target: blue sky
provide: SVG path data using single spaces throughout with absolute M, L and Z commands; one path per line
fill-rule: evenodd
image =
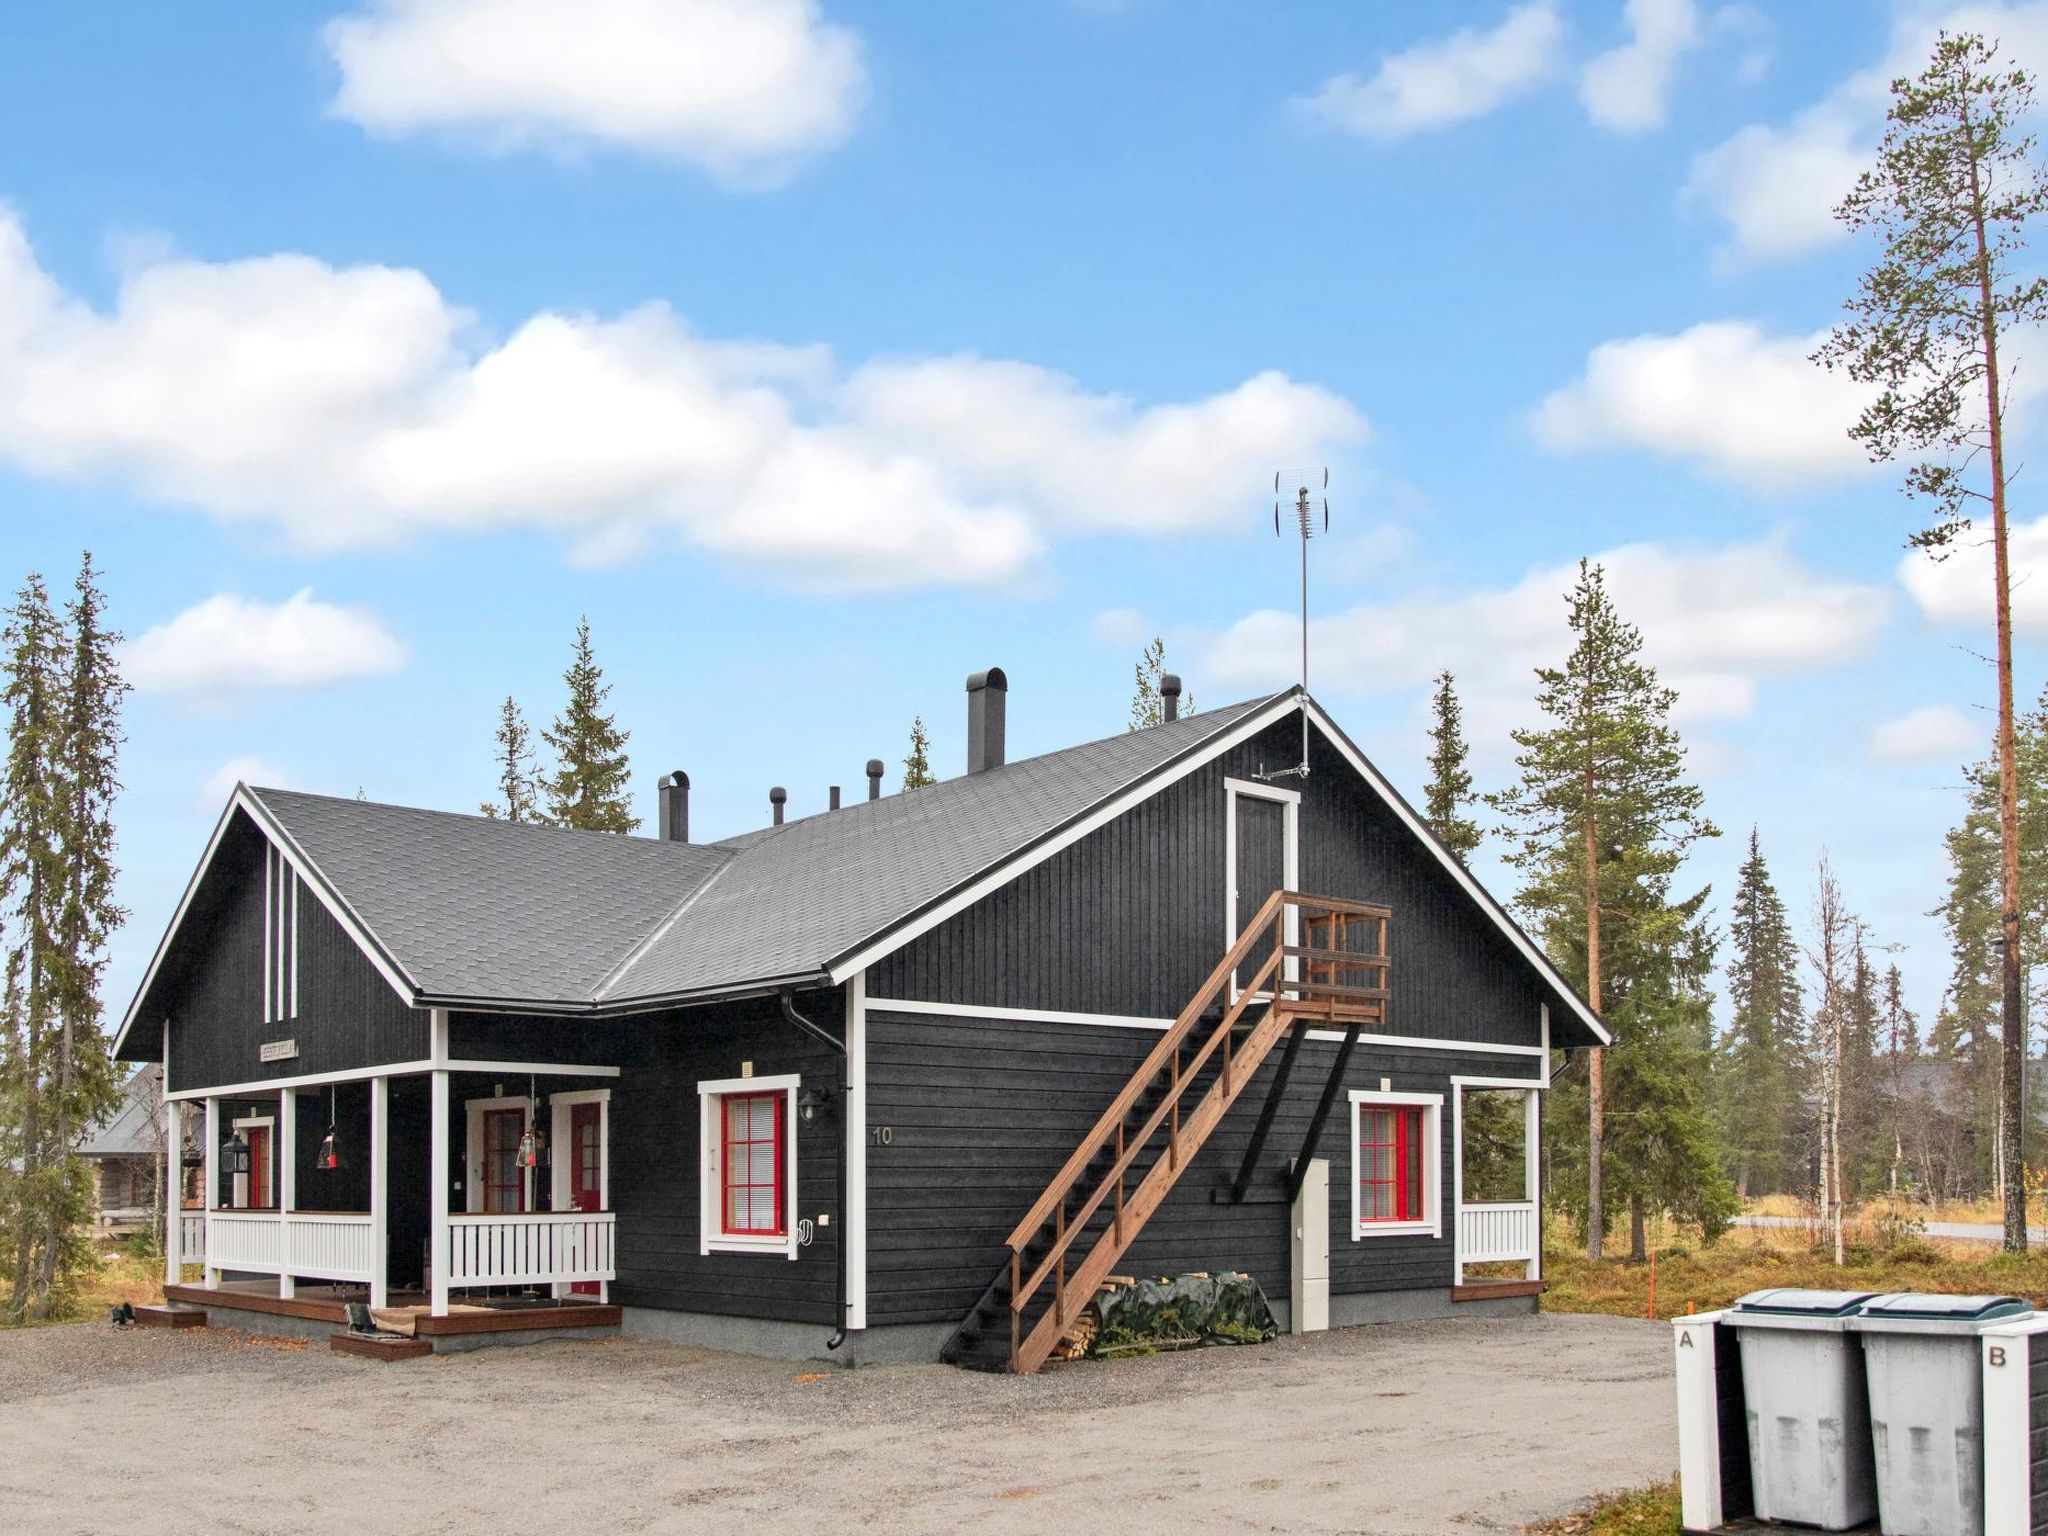
M 921 711 L 943 772 L 961 767 L 964 674 L 997 663 L 1010 672 L 1012 753 L 1041 751 L 1121 728 L 1137 644 L 1157 632 L 1199 701 L 1224 703 L 1292 680 L 1293 551 L 1269 527 L 1273 470 L 1329 463 L 1335 530 L 1314 552 L 1315 689 L 1403 787 L 1419 784 L 1425 679 L 1448 664 L 1465 684 L 1481 782 L 1500 784 L 1534 664 L 1563 654 L 1562 591 L 1579 556 L 1599 556 L 1682 704 L 1721 841 L 1695 860 L 1722 896 L 1752 821 L 1799 913 L 1822 847 L 1928 1012 L 1947 972 L 1932 907 L 1962 761 L 1988 736 L 1987 582 L 1974 549 L 1936 570 L 1901 563 L 1914 510 L 1841 436 L 1855 393 L 1802 361 L 1869 254 L 1833 233 L 1825 212 L 1876 138 L 1885 80 L 1942 22 L 1983 25 L 2023 61 L 2048 57 L 2048 5 L 1709 4 L 1680 0 L 1261 6 L 1181 0 L 1020 0 L 972 7 L 787 0 L 363 0 L 343 6 L 48 7 L 12 20 L 0 59 L 0 470 L 0 578 L 99 556 L 136 677 L 121 815 L 125 902 L 108 1001 L 123 1007 L 234 776 L 463 810 L 488 793 L 495 705 L 509 692 L 545 720 L 577 615 L 588 614 L 649 814 L 659 772 L 689 770 L 700 836 L 758 825 L 776 782 L 807 812 L 876 754 L 895 764 Z M 2022 695 L 2039 691 L 2048 581 L 2020 589 Z M 2020 483 L 2020 571 L 2048 565 L 2048 528 Z

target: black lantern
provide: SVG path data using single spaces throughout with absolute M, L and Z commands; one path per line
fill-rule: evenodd
M 231 1175 L 247 1175 L 251 1169 L 250 1145 L 238 1129 L 224 1142 L 221 1151 L 221 1170 Z
M 181 1144 L 180 1159 L 183 1167 L 191 1169 L 203 1166 L 205 1160 L 203 1150 L 194 1138 L 187 1136 Z
M 320 1171 L 339 1171 L 345 1166 L 336 1123 L 336 1089 L 330 1084 L 330 1123 L 316 1153 L 315 1166 Z
M 538 1112 L 537 1080 L 530 1075 L 528 1103 L 529 1107 L 527 1124 L 520 1137 L 515 1154 L 515 1166 L 522 1170 L 545 1170 L 549 1165 L 546 1137 L 538 1128 L 533 1119 Z

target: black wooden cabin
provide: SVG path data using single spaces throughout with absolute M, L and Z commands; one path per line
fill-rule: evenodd
M 1606 1039 L 1586 1005 L 1307 694 L 1292 690 L 1020 762 L 1003 760 L 1007 679 L 997 670 L 969 679 L 969 773 L 917 790 L 858 802 L 707 845 L 689 842 L 685 775 L 662 779 L 659 837 L 627 838 L 244 786 L 236 789 L 121 1028 L 120 1057 L 164 1062 L 180 1151 L 205 1165 L 205 1201 L 172 1223 L 169 1294 L 276 1316 L 360 1295 L 380 1307 L 414 1299 L 423 1330 L 500 1326 L 516 1302 L 537 1326 L 581 1321 L 771 1353 L 922 1357 L 1033 1370 L 1107 1274 L 1248 1270 L 1297 1330 L 1432 1313 L 1460 1304 L 1528 1308 L 1540 1286 L 1538 1125 L 1553 1052 Z M 1488 1161 L 1466 1168 L 1466 1120 L 1487 1095 Z M 1504 1099 L 1519 1137 L 1504 1178 L 1498 1145 Z

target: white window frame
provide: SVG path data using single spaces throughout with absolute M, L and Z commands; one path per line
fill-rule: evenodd
M 784 1255 L 789 1261 L 798 1258 L 797 1098 L 801 1075 L 784 1074 L 699 1081 L 700 1173 L 699 1211 L 700 1253 L 729 1252 Z M 728 1095 L 756 1095 L 780 1091 L 784 1096 L 785 1235 L 779 1236 L 730 1234 L 723 1231 L 723 1098 Z
M 1239 937 L 1236 827 L 1238 799 L 1248 797 L 1279 804 L 1283 811 L 1283 887 L 1289 890 L 1300 890 L 1299 824 L 1301 792 L 1260 782 L 1226 777 L 1225 876 L 1225 948 L 1234 947 Z M 1284 915 L 1286 945 L 1299 945 L 1298 912 L 1291 906 Z M 1290 957 L 1283 962 L 1282 975 L 1290 981 L 1298 976 L 1297 960 Z M 1239 989 L 1234 973 L 1230 982 L 1231 1001 L 1235 1001 Z
M 570 1210 L 573 1205 L 573 1192 L 570 1187 L 572 1158 L 570 1146 L 571 1110 L 574 1105 L 595 1103 L 599 1106 L 599 1154 L 600 1210 L 610 1211 L 609 1170 L 609 1089 L 560 1092 L 550 1095 L 552 1148 L 550 1201 L 552 1210 L 559 1212 Z
M 1353 1241 L 1380 1236 L 1422 1234 L 1441 1239 L 1443 1232 L 1442 1149 L 1443 1093 L 1386 1092 L 1350 1090 L 1350 1228 Z M 1359 1143 L 1361 1107 L 1374 1107 L 1421 1108 L 1423 1132 L 1423 1194 L 1426 1216 L 1420 1220 L 1363 1221 L 1359 1198 Z
M 529 1096 L 504 1096 L 484 1099 L 470 1099 L 465 1102 L 466 1122 L 465 1148 L 467 1173 L 464 1184 L 465 1210 L 473 1214 L 483 1213 L 486 1194 L 486 1179 L 483 1120 L 486 1111 L 512 1109 L 520 1110 L 522 1133 L 533 1126 L 534 1102 Z M 522 1167 L 522 1213 L 535 1212 L 534 1169 Z

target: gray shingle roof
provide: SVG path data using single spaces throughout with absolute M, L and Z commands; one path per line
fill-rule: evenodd
M 578 1007 L 609 1006 L 821 974 L 838 958 L 1188 752 L 1270 701 L 1261 698 L 706 845 L 510 824 L 479 817 L 271 789 L 249 791 L 302 851 L 425 998 Z
M 723 848 L 493 821 L 487 818 L 273 789 L 253 789 L 251 793 L 306 855 L 422 993 L 433 997 L 588 1003 L 608 972 L 734 854 Z
M 161 1068 L 153 1064 L 144 1066 L 131 1075 L 113 1112 L 80 1142 L 78 1151 L 87 1157 L 152 1155 L 161 1150 L 163 1131 L 150 1120 L 160 1097 L 159 1079 Z

